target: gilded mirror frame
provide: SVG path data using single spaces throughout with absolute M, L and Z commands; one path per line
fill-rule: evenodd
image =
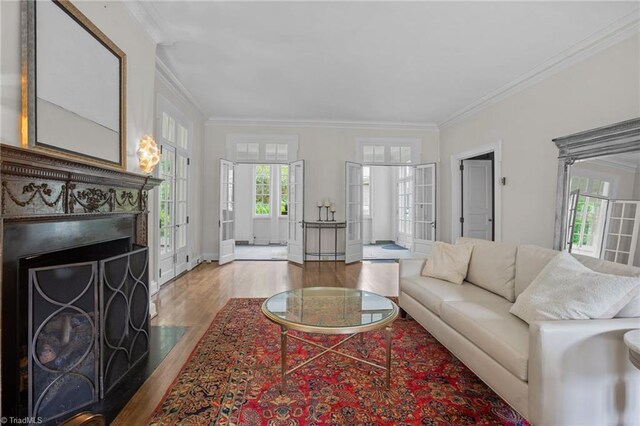
M 554 249 L 563 251 L 566 247 L 567 214 L 570 178 L 570 168 L 576 161 L 598 157 L 640 151 L 640 117 L 614 124 L 558 138 L 552 140 L 559 149 L 558 164 L 556 203 L 554 234 Z
M 117 101 L 119 106 L 118 141 L 119 160 L 115 161 L 47 144 L 38 143 L 37 136 L 37 94 L 36 81 L 38 72 L 36 54 L 36 4 L 40 1 L 32 0 L 22 0 L 21 5 L 21 39 L 22 61 L 21 88 L 22 94 L 20 138 L 22 147 L 45 152 L 54 156 L 76 160 L 117 169 L 126 169 L 126 54 L 94 24 L 68 0 L 50 0 L 56 5 L 109 52 L 114 55 L 118 62 L 119 97 Z

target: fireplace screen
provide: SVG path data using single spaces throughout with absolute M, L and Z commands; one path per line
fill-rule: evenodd
M 29 390 L 29 416 L 51 420 L 98 400 L 98 337 L 96 321 L 96 313 L 98 305 L 97 262 L 88 262 L 61 266 L 34 268 L 29 270 Z
M 150 352 L 149 327 L 148 248 L 141 248 L 112 256 L 121 246 L 119 241 L 101 246 L 85 246 L 84 251 L 94 261 L 61 265 L 28 268 L 29 285 L 28 384 L 28 415 L 46 422 L 61 418 L 104 397 Z M 59 260 L 64 252 L 55 252 L 52 259 Z
M 102 380 L 101 393 L 102 397 L 114 387 L 149 351 L 148 316 L 149 297 L 147 268 L 148 262 L 148 249 L 144 248 L 100 261 L 100 282 L 102 322 L 101 357 L 101 373 Z

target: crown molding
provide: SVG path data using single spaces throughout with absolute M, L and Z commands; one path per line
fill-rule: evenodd
M 159 45 L 171 45 L 175 43 L 176 39 L 175 35 L 169 30 L 169 26 L 165 20 L 160 16 L 153 6 L 152 2 L 136 0 L 128 0 L 123 3 L 133 17 L 137 20 L 153 40 Z
M 217 125 L 232 126 L 255 127 L 269 127 L 292 128 L 306 127 L 317 128 L 339 128 L 362 129 L 401 130 L 439 131 L 438 125 L 434 123 L 402 122 L 359 121 L 312 120 L 281 120 L 254 118 L 247 119 L 216 117 L 211 117 L 205 122 L 205 126 L 213 126 Z
M 200 113 L 205 120 L 208 115 L 205 111 L 201 105 L 186 87 L 182 84 L 178 78 L 164 62 L 156 55 L 156 75 L 162 79 L 166 84 L 186 100 L 192 104 Z
M 630 37 L 640 33 L 640 9 L 624 17 L 564 51 L 513 81 L 486 95 L 453 114 L 447 119 L 439 124 L 440 129 L 446 128 L 467 118 L 486 108 L 530 87 L 539 82 L 577 63 Z

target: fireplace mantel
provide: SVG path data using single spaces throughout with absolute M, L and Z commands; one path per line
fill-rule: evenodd
M 0 269 L 0 300 L 3 322 L 0 326 L 3 343 L 0 353 L 4 356 L 15 336 L 8 328 L 13 320 L 12 314 L 17 296 L 16 264 L 18 256 L 23 256 L 36 247 L 38 251 L 44 251 L 82 244 L 90 244 L 112 238 L 128 237 L 137 245 L 146 246 L 148 238 L 148 191 L 159 185 L 162 181 L 156 178 L 95 165 L 52 155 L 38 151 L 0 144 Z M 0 412 L 1 416 L 14 415 L 14 405 L 4 406 L 7 396 L 5 383 L 16 383 L 15 373 L 2 366 L 0 399 L 3 403 Z M 43 241 L 38 246 L 34 239 Z
M 159 184 L 161 180 L 153 177 L 101 167 L 53 156 L 37 151 L 4 145 L 0 145 L 1 180 L 2 184 L 1 211 L 4 221 L 36 221 L 76 219 L 80 216 L 88 216 L 122 214 L 147 214 L 147 201 L 148 191 Z M 145 235 L 138 235 L 136 243 L 146 245 L 146 225 L 143 230 Z

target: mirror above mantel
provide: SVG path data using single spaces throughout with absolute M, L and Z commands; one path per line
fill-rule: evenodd
M 22 146 L 46 152 L 54 155 L 125 170 L 126 150 L 125 120 L 126 64 L 126 55 L 98 28 L 68 0 L 44 1 L 25 0 L 21 3 L 22 11 L 22 85 Z
M 635 119 L 559 138 L 553 140 L 560 150 L 558 170 L 554 248 L 627 265 L 640 266 L 640 119 Z

